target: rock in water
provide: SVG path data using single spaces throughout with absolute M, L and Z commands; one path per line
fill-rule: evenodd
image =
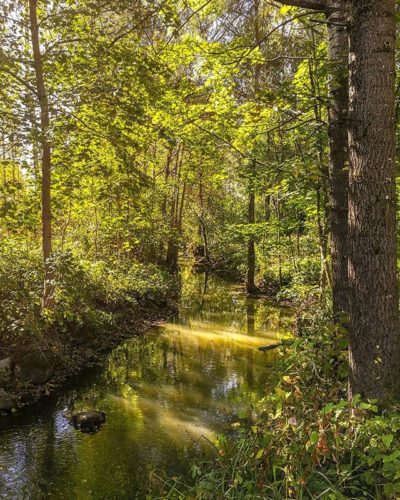
M 106 416 L 104 412 L 98 411 L 84 411 L 77 413 L 73 414 L 69 419 L 71 425 L 73 425 L 76 429 L 86 433 L 94 433 L 98 431 L 100 427 L 106 420 Z

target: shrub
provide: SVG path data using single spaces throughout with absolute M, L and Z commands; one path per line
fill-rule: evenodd
M 128 320 L 138 307 L 151 301 L 157 303 L 165 302 L 168 293 L 171 288 L 171 280 L 168 274 L 153 265 L 145 265 L 138 262 L 123 262 L 117 267 L 105 262 L 94 262 L 75 258 L 72 253 L 55 253 L 51 263 L 54 272 L 55 296 L 55 308 L 44 316 L 41 310 L 41 302 L 43 271 L 39 253 L 22 251 L 19 247 L 3 247 L 0 253 L 0 300 L 2 307 L 0 314 L 0 336 L 9 341 L 19 341 L 24 336 L 41 333 L 49 327 L 61 332 L 66 332 L 84 327 L 98 331 L 107 329 L 114 324 L 116 320 Z

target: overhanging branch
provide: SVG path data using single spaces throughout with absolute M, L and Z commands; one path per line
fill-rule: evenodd
M 321 11 L 325 11 L 327 7 L 327 3 L 326 0 L 274 0 L 277 2 L 284 5 L 292 6 L 297 7 L 314 10 Z

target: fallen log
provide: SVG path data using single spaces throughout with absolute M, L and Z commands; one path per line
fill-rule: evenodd
M 271 345 L 258 347 L 258 350 L 263 352 L 267 352 L 268 351 L 273 350 L 282 346 L 283 345 L 280 341 L 280 343 L 274 344 Z

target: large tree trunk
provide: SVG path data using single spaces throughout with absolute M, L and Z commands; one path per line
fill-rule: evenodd
M 396 269 L 396 214 L 395 165 L 395 0 L 350 0 L 350 23 L 349 32 L 350 54 L 350 77 L 349 138 L 350 156 L 349 199 L 349 275 L 350 307 L 350 395 L 359 393 L 366 398 L 377 398 L 382 403 L 392 396 L 399 383 L 400 360 L 398 300 Z
M 29 6 L 31 37 L 37 93 L 40 109 L 40 136 L 42 148 L 42 179 L 41 183 L 42 199 L 42 244 L 45 274 L 44 279 L 43 304 L 43 308 L 53 308 L 54 294 L 53 276 L 50 259 L 52 252 L 51 208 L 51 143 L 49 138 L 50 128 L 49 107 L 48 98 L 45 85 L 42 58 L 39 39 L 39 27 L 37 17 L 37 0 L 29 0 Z
M 332 268 L 333 312 L 336 320 L 348 312 L 348 134 L 347 130 L 348 114 L 348 57 L 347 10 L 346 0 L 331 0 L 327 11 L 328 31 L 329 87 L 330 96 L 328 111 L 329 157 L 329 180 L 331 246 Z

